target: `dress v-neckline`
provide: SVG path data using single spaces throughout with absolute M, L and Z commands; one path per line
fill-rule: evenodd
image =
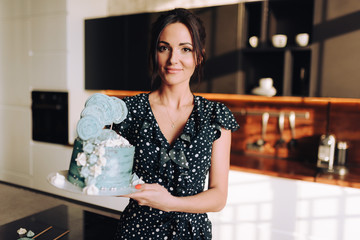
M 161 129 L 159 124 L 152 109 L 149 98 L 149 93 L 146 94 L 147 98 L 147 103 L 152 116 L 156 125 L 158 131 L 163 139 L 169 147 L 173 147 L 180 137 L 184 132 L 184 130 L 188 125 L 191 118 L 194 113 L 195 107 L 195 97 L 193 94 L 193 108 L 183 128 L 178 135 L 178 136 L 175 137 L 173 142 L 171 144 L 169 141 L 165 136 L 162 130 Z

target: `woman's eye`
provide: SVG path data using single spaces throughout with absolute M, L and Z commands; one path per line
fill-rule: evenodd
M 192 52 L 192 49 L 188 48 L 183 48 L 183 51 L 186 52 Z
M 167 48 L 169 47 L 163 46 L 159 46 L 158 49 L 159 52 L 163 52 L 169 49 Z

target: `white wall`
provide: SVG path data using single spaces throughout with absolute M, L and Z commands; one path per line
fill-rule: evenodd
M 0 2 L 0 133 L 0 178 L 5 179 L 18 184 L 31 184 L 32 167 L 31 150 L 29 143 L 31 136 L 30 86 L 30 64 L 28 60 L 28 52 L 31 39 L 28 30 L 31 23 L 28 17 L 28 2 L 4 0 Z
M 70 143 L 75 137 L 75 127 L 86 98 L 93 92 L 84 92 L 83 61 L 83 19 L 87 17 L 107 16 L 107 1 L 53 0 L 0 0 L 0 139 L 0 180 L 16 184 L 107 207 L 122 210 L 128 200 L 123 199 L 84 197 L 58 190 L 47 183 L 46 178 L 49 173 L 68 168 L 72 148 L 65 146 L 32 141 L 31 100 L 31 90 L 69 91 L 69 136 Z
M 360 52 L 360 30 L 358 27 L 358 14 L 360 10 L 360 5 L 358 0 L 348 0 L 344 1 L 338 0 L 317 0 L 315 2 L 315 14 L 314 23 L 318 30 L 328 35 L 325 39 L 322 39 L 317 42 L 313 43 L 313 56 L 317 56 L 311 61 L 317 62 L 319 69 L 311 69 L 311 74 L 315 76 L 316 83 L 320 85 L 319 97 L 341 97 L 360 98 L 360 80 L 359 82 L 360 74 L 359 68 L 360 54 L 357 53 Z M 344 26 L 342 30 L 330 25 L 337 26 L 342 22 L 348 22 L 348 20 L 353 21 L 348 26 Z M 342 33 L 343 29 L 347 32 Z M 352 18 L 355 20 L 350 20 Z

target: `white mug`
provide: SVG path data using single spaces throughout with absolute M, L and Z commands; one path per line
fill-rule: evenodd
M 251 47 L 256 48 L 258 45 L 258 37 L 257 36 L 253 36 L 249 38 L 249 43 Z
M 307 33 L 299 33 L 301 34 L 297 34 L 295 39 L 297 44 L 302 47 L 304 47 L 308 45 L 309 41 L 309 34 Z
M 282 48 L 286 46 L 287 42 L 287 36 L 283 34 L 277 34 L 272 36 L 272 43 L 274 47 L 278 48 Z
M 271 78 L 262 78 L 259 80 L 259 84 L 260 88 L 265 89 L 271 89 L 273 86 L 273 79 Z

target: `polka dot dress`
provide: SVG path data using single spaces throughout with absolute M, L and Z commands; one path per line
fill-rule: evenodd
M 189 196 L 197 194 L 204 190 L 205 182 L 211 163 L 212 143 L 221 136 L 221 127 L 234 131 L 239 127 L 234 117 L 230 111 L 224 104 L 210 101 L 198 96 L 194 96 L 194 108 L 182 132 L 171 146 L 162 133 L 152 112 L 149 101 L 149 94 L 141 94 L 123 99 L 129 110 L 127 118 L 121 123 L 113 127 L 136 147 L 133 171 L 147 183 L 157 183 L 163 186 L 174 196 Z M 114 239 L 168 239 L 212 239 L 211 224 L 206 213 L 200 214 L 177 212 L 165 212 L 145 206 L 139 206 L 136 201 L 131 200 L 122 214 Z

